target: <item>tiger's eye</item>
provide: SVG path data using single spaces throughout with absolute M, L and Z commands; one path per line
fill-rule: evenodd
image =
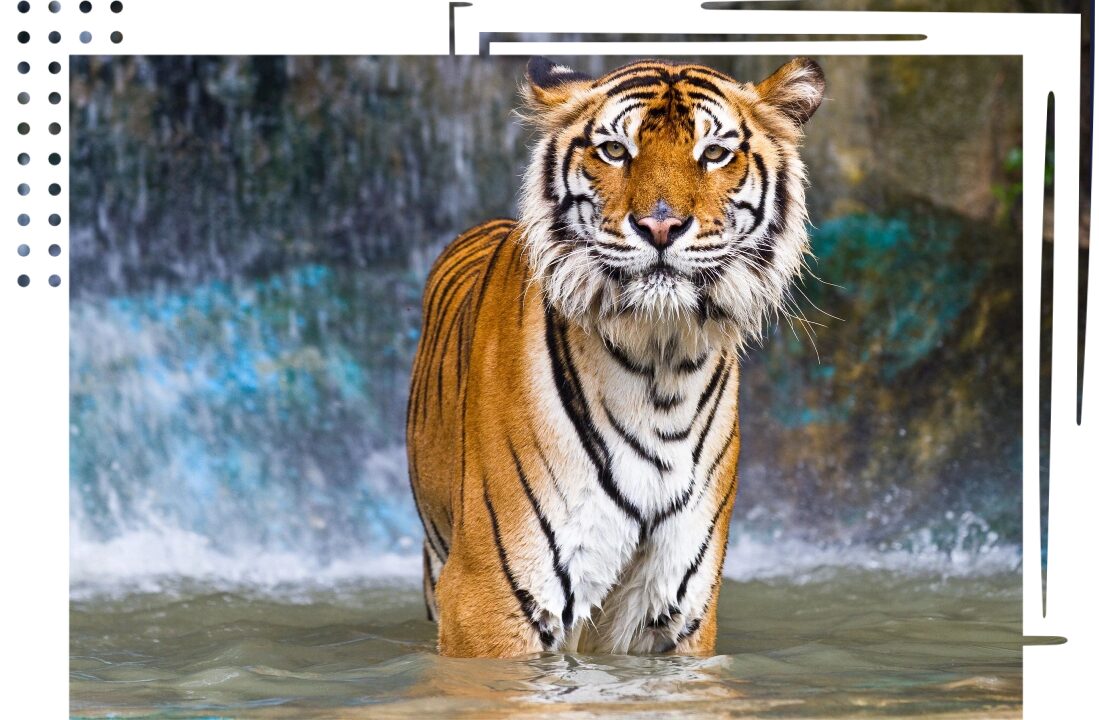
M 627 149 L 622 143 L 615 141 L 609 141 L 604 143 L 600 146 L 603 153 L 606 157 L 612 160 L 621 160 L 627 156 Z
M 703 158 L 708 161 L 712 162 L 716 162 L 721 160 L 728 154 L 728 150 L 724 147 L 720 145 L 711 145 L 706 147 L 703 153 Z

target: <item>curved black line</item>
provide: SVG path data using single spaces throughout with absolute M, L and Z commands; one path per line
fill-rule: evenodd
M 718 518 L 725 507 L 737 484 L 731 483 L 729 488 L 719 504 L 717 510 L 714 514 L 708 527 L 707 536 L 681 581 L 678 588 L 676 599 L 677 604 L 681 604 L 686 592 L 689 581 L 698 570 L 703 558 L 711 543 Z
M 662 473 L 669 472 L 672 467 L 665 461 L 643 445 L 639 439 L 620 423 L 606 404 L 605 400 L 601 398 L 600 402 L 603 410 L 606 415 L 611 426 L 615 431 L 630 447 L 635 453 Z
M 554 570 L 565 598 L 565 602 L 562 612 L 562 622 L 566 630 L 572 626 L 574 598 L 572 587 L 571 578 L 561 560 L 561 554 L 554 530 L 545 515 L 531 488 L 518 456 L 509 440 L 508 445 L 520 482 L 538 520 L 551 552 Z
M 704 444 L 710 431 L 730 376 L 731 372 L 729 368 L 726 368 L 718 391 L 705 424 L 701 433 L 692 452 L 692 457 L 696 470 Z
M 609 451 L 603 438 L 595 427 L 579 376 L 572 359 L 566 335 L 567 327 L 557 317 L 548 301 L 544 301 L 546 343 L 558 396 L 567 415 L 575 430 L 588 457 L 595 469 L 599 485 L 620 510 L 640 525 L 642 520 L 640 510 L 622 495 L 614 480 L 610 465 Z
M 536 604 L 531 594 L 526 590 L 520 587 L 512 574 L 506 551 L 501 540 L 498 519 L 488 492 L 487 479 L 483 478 L 483 496 L 485 505 L 489 515 L 493 537 L 503 573 L 524 615 L 533 628 L 538 632 L 544 649 L 548 649 L 552 646 L 554 639 L 552 633 L 542 627 L 535 617 Z

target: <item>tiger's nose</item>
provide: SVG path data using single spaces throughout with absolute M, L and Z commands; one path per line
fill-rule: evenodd
M 693 218 L 680 219 L 673 216 L 662 217 L 650 216 L 637 220 L 631 213 L 630 218 L 631 226 L 636 233 L 659 250 L 664 249 L 676 239 L 684 234 L 691 225 Z

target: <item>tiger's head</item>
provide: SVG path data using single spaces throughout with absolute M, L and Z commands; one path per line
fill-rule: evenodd
M 595 79 L 543 58 L 533 58 L 527 66 L 526 115 L 536 128 L 537 140 L 524 182 L 520 217 L 534 274 L 556 311 L 587 326 L 617 326 L 620 333 L 662 329 L 668 334 L 716 332 L 737 342 L 760 336 L 767 318 L 784 307 L 807 250 L 804 167 L 798 153 L 803 126 L 821 103 L 824 84 L 822 69 L 810 59 L 793 59 L 759 84 L 743 83 L 707 67 L 650 60 L 638 61 Z

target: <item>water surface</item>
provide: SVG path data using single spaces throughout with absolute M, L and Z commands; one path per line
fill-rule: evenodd
M 710 658 L 541 655 L 509 660 L 443 659 L 434 650 L 435 626 L 425 620 L 422 600 L 414 579 L 350 580 L 323 584 L 300 582 L 264 587 L 180 581 L 159 583 L 155 590 L 77 591 L 71 606 L 71 711 L 75 717 L 392 718 L 417 717 L 655 717 L 659 716 L 824 718 L 829 717 L 1019 717 L 1021 713 L 1021 583 L 1017 572 L 954 576 L 835 566 L 795 577 L 726 581 L 721 597 L 718 654 Z

